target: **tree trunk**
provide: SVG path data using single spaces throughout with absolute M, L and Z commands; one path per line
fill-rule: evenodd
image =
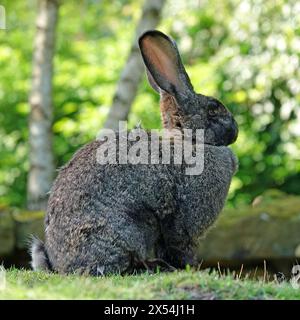
M 47 194 L 50 188 L 53 178 L 54 169 L 52 143 L 52 122 L 53 118 L 52 95 L 53 60 L 55 44 L 55 31 L 57 23 L 59 2 L 56 0 L 40 0 L 36 25 L 36 33 L 33 62 L 32 90 L 29 98 L 30 108 L 31 108 L 29 122 L 29 142 L 30 148 L 29 152 L 30 166 L 30 170 L 28 175 L 27 194 L 27 205 L 30 210 L 38 210 L 46 208 Z
M 118 129 L 118 123 L 127 119 L 131 106 L 136 95 L 139 83 L 141 79 L 144 69 L 138 46 L 138 37 L 147 30 L 156 28 L 160 20 L 161 13 L 165 0 L 154 0 L 148 1 L 146 0 L 142 10 L 142 15 L 137 27 L 134 41 L 132 45 L 131 50 L 124 68 L 121 74 L 109 113 L 104 126 L 106 128 Z

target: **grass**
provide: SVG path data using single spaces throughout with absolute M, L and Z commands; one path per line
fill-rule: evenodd
M 222 276 L 215 272 L 187 270 L 170 273 L 162 273 L 134 275 L 124 277 L 120 276 L 100 277 L 88 277 L 72 275 L 67 276 L 22 270 L 12 269 L 6 271 L 6 285 L 0 284 L 0 299 L 300 299 L 300 289 L 295 289 L 287 282 L 279 284 L 274 282 L 265 283 L 262 281 L 245 280 L 234 279 L 232 275 Z

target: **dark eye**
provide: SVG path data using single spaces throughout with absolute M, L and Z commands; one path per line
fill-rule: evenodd
M 218 106 L 215 102 L 211 102 L 210 104 L 209 102 L 208 109 L 208 114 L 211 116 L 216 116 L 218 115 L 220 111 Z

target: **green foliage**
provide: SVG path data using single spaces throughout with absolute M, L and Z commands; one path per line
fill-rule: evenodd
M 169 273 L 158 273 L 154 276 L 146 273 L 136 276 L 114 276 L 102 278 L 75 276 L 63 276 L 55 274 L 48 274 L 40 272 L 24 271 L 14 269 L 7 271 L 7 275 L 6 288 L 0 291 L 0 299 L 210 299 L 296 299 L 300 299 L 300 291 L 292 288 L 291 284 L 286 282 L 279 284 L 273 282 L 253 281 L 235 278 L 231 275 L 221 276 L 215 272 L 210 274 L 206 271 L 197 272 L 193 270 Z
M 240 137 L 234 148 L 239 155 L 240 161 L 240 169 L 235 181 L 240 186 L 237 198 L 242 200 L 245 196 L 249 198 L 261 193 L 266 189 L 276 187 L 286 191 L 299 193 L 300 171 L 300 132 L 299 128 L 300 118 L 300 94 L 299 69 L 300 47 L 299 36 L 300 10 L 299 1 L 243 1 L 239 3 L 235 0 L 236 8 L 228 29 L 228 37 L 226 41 L 226 47 L 214 57 L 220 61 L 218 91 L 222 100 L 231 107 L 239 122 L 241 129 Z
M 299 104 L 300 98 L 299 68 L 300 48 L 300 6 L 297 0 L 264 1 L 260 0 L 205 0 L 200 2 L 191 0 L 169 1 L 165 8 L 160 29 L 171 34 L 178 42 L 183 58 L 196 90 L 207 95 L 214 95 L 221 99 L 235 115 L 240 127 L 239 139 L 233 147 L 240 160 L 240 169 L 233 181 L 230 193 L 230 203 L 236 205 L 241 202 L 249 202 L 265 189 L 274 187 L 290 193 L 300 193 L 299 183 L 300 179 L 300 134 L 299 130 L 300 114 Z M 104 121 L 112 101 L 114 90 L 134 36 L 135 26 L 140 14 L 142 0 L 120 0 L 112 2 L 107 0 L 89 0 L 73 1 L 64 1 L 60 9 L 55 62 L 54 89 L 54 147 L 57 168 L 63 165 L 79 147 L 96 136 Z M 29 110 L 28 97 L 30 86 L 32 51 L 35 26 L 36 0 L 16 1 L 1 1 L 7 11 L 7 31 L 0 30 L 0 151 L 0 202 L 18 206 L 25 206 L 26 175 L 28 170 L 28 136 L 27 119 Z M 140 119 L 144 128 L 156 128 L 160 126 L 158 97 L 143 79 L 128 122 L 132 128 Z
M 30 84 L 28 80 L 30 76 L 31 47 L 33 39 L 33 35 L 34 29 L 32 25 L 35 8 L 30 9 L 32 3 L 20 1 L 16 7 L 11 1 L 2 1 L 2 5 L 6 8 L 7 22 L 7 30 L 0 30 L 0 68 L 1 72 L 0 87 L 0 191 L 1 202 L 15 204 L 19 205 L 24 203 L 26 182 L 26 173 L 28 169 L 27 148 L 28 129 L 27 126 L 27 116 L 29 108 L 27 103 Z
M 300 92 L 299 69 L 300 47 L 299 36 L 300 10 L 299 1 L 229 0 L 225 1 L 201 1 L 201 5 L 189 3 L 176 15 L 170 17 L 174 37 L 178 38 L 179 44 L 189 65 L 188 70 L 196 89 L 202 93 L 218 97 L 234 114 L 239 124 L 240 130 L 239 137 L 233 148 L 239 158 L 240 166 L 231 186 L 230 195 L 231 204 L 248 203 L 268 188 L 277 188 L 290 193 L 300 193 L 300 133 L 299 129 L 300 117 Z

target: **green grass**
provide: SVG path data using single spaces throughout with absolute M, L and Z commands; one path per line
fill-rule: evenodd
M 71 275 L 72 276 L 64 276 L 39 272 L 12 269 L 6 271 L 6 287 L 0 285 L 0 299 L 300 299 L 300 289 L 293 289 L 291 285 L 287 282 L 279 284 L 273 282 L 263 283 L 263 281 L 237 280 L 230 276 L 219 276 L 216 272 L 186 270 L 169 273 L 144 274 L 123 277 L 119 276 L 101 277 L 97 278 Z

